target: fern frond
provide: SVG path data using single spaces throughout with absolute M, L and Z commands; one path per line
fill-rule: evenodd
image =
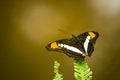
M 55 76 L 53 80 L 63 80 L 63 75 L 59 73 L 59 71 L 60 63 L 59 63 L 56 61 L 55 60 L 54 66 L 54 70 Z
M 75 80 L 92 80 L 92 72 L 87 64 L 84 59 L 79 59 L 81 60 L 76 60 L 74 63 L 74 74 Z

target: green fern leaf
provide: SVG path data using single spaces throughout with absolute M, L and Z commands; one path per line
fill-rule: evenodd
M 92 72 L 85 61 L 83 60 L 85 59 L 79 59 L 81 60 L 76 60 L 74 63 L 74 74 L 75 80 L 92 80 Z
M 54 66 L 54 70 L 55 76 L 53 80 L 63 80 L 63 75 L 59 73 L 59 71 L 60 63 L 59 63 L 56 61 L 55 60 Z

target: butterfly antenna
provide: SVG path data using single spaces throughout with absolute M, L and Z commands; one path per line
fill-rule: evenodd
M 66 31 L 62 29 L 59 29 L 57 30 L 66 34 L 73 35 L 71 32 Z

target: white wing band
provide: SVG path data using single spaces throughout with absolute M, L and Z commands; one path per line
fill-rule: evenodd
M 87 36 L 85 42 L 84 43 L 84 47 L 86 53 L 87 51 L 90 38 L 90 36 Z
M 72 46 L 71 46 L 64 44 L 58 44 L 58 46 L 65 48 L 74 52 L 82 54 L 83 52 L 79 50 L 79 49 Z

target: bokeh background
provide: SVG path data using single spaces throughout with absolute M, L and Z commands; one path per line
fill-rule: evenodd
M 90 67 L 93 72 L 93 80 L 120 80 L 120 1 L 118 0 L 70 0 L 72 1 L 64 0 L 57 1 L 55 0 L 43 0 L 45 1 L 39 0 L 3 0 L 5 1 L 0 1 L 1 13 L 0 11 L 1 17 L 1 27 L 0 31 L 1 35 L 1 39 L 0 60 L 0 80 L 52 80 L 54 76 L 53 69 L 54 61 L 56 60 L 61 63 L 61 65 L 60 72 L 64 75 L 65 79 L 66 80 L 74 80 L 73 73 L 73 59 L 68 57 L 65 55 L 61 53 L 55 52 L 50 52 L 45 49 L 45 46 L 49 43 L 55 40 L 66 38 L 71 38 L 71 34 L 78 35 L 81 33 L 92 30 L 97 31 L 101 34 L 97 41 L 95 46 L 95 50 L 93 54 L 90 58 L 88 57 L 87 56 L 86 61 Z

